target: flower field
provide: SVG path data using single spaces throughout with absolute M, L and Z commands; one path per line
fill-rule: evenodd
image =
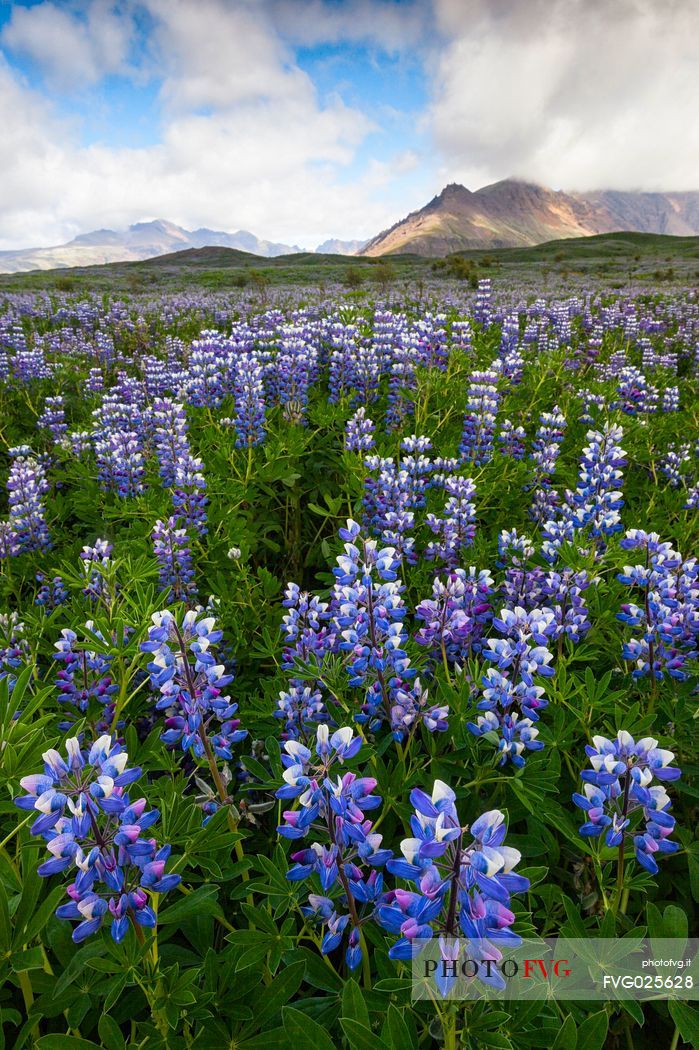
M 699 1009 L 685 1001 L 450 1000 L 448 978 L 432 1001 L 411 998 L 411 963 L 429 939 L 452 962 L 452 938 L 488 947 L 489 959 L 526 937 L 682 937 L 696 933 L 699 890 L 697 819 L 697 652 L 699 648 L 699 297 L 690 291 L 540 293 L 484 280 L 473 291 L 450 285 L 376 293 L 279 289 L 266 302 L 252 294 L 5 293 L 0 299 L 0 785 L 0 1030 L 7 1048 L 159 1048 L 551 1048 L 561 1050 L 699 1045 Z M 482 982 L 497 992 L 504 981 L 497 973 Z

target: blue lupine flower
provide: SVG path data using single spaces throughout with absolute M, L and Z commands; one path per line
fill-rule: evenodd
M 459 449 L 462 459 L 481 466 L 492 458 L 496 418 L 500 400 L 498 385 L 501 373 L 501 362 L 496 359 L 487 371 L 473 371 L 467 398 L 462 437 Z
M 617 578 L 627 586 L 640 588 L 643 598 L 642 604 L 624 603 L 616 617 L 629 627 L 639 628 L 638 636 L 624 641 L 621 656 L 635 665 L 632 673 L 635 678 L 650 676 L 652 680 L 663 681 L 665 674 L 682 682 L 690 676 L 686 664 L 696 657 L 699 632 L 699 566 L 696 559 L 682 560 L 682 555 L 655 533 L 648 534 L 641 530 L 629 530 L 620 542 L 622 549 L 644 551 L 644 563 L 626 567 Z
M 158 562 L 159 576 L 159 587 L 171 589 L 173 601 L 189 601 L 196 596 L 196 586 L 189 538 L 186 529 L 178 528 L 177 518 L 171 517 L 165 522 L 157 520 L 151 534 L 153 541 L 155 556 Z
M 365 406 L 360 406 L 346 424 L 344 448 L 350 451 L 367 451 L 373 447 L 375 443 L 374 438 L 375 424 L 366 414 Z
M 589 430 L 586 436 L 589 443 L 584 449 L 580 465 L 578 486 L 575 493 L 568 493 L 568 501 L 571 507 L 573 524 L 576 529 L 588 528 L 593 539 L 612 535 L 622 529 L 620 511 L 624 504 L 620 489 L 623 478 L 622 467 L 626 464 L 625 453 L 620 444 L 623 437 L 622 427 L 609 423 L 600 431 Z
M 142 775 L 139 768 L 127 768 L 128 756 L 120 744 L 108 734 L 96 740 L 88 750 L 83 750 L 77 737 L 65 740 L 66 758 L 53 748 L 44 753 L 44 773 L 25 777 L 20 782 L 27 794 L 14 799 L 18 808 L 39 813 L 31 828 L 31 834 L 44 836 L 51 858 L 38 867 L 38 874 L 44 878 L 76 867 L 76 879 L 66 890 L 72 902 L 58 907 L 56 914 L 59 918 L 80 920 L 73 932 L 73 940 L 78 943 L 97 931 L 108 914 L 112 915 L 111 934 L 116 942 L 124 937 L 130 920 L 142 926 L 155 926 L 155 913 L 148 903 L 150 893 L 165 893 L 179 884 L 181 876 L 164 872 L 171 847 L 158 848 L 154 839 L 141 837 L 158 819 L 158 811 L 146 811 L 146 799 L 131 802 L 125 789 Z
M 224 666 L 216 663 L 213 646 L 221 640 L 222 632 L 215 629 L 215 618 L 201 615 L 201 610 L 186 611 L 181 623 L 167 610 L 153 614 L 148 640 L 141 644 L 141 650 L 153 655 L 148 667 L 152 688 L 162 694 L 155 710 L 167 712 L 166 730 L 161 739 L 168 745 L 180 744 L 184 751 L 191 749 L 199 759 L 205 755 L 205 738 L 209 740 L 214 754 L 220 758 L 232 760 L 232 747 L 247 736 L 247 730 L 240 729 L 240 720 L 234 717 L 238 706 L 223 692 L 233 679 Z
M 390 932 L 399 935 L 389 952 L 390 959 L 410 960 L 420 949 L 419 941 L 433 938 L 436 929 L 451 939 L 461 934 L 469 940 L 469 951 L 496 960 L 503 957 L 497 945 L 516 946 L 521 939 L 510 929 L 516 918 L 509 907 L 511 895 L 529 889 L 529 880 L 513 871 L 521 858 L 519 851 L 504 845 L 506 830 L 504 814 L 496 810 L 484 813 L 468 829 L 461 825 L 455 805 L 455 794 L 445 783 L 436 780 L 430 796 L 418 788 L 412 791 L 410 799 L 415 811 L 411 819 L 412 837 L 402 840 L 401 847 L 402 859 L 387 860 L 386 868 L 394 875 L 410 882 L 417 888 L 413 891 L 394 889 L 385 894 L 376 914 L 377 921 Z M 500 988 L 505 983 L 494 973 L 490 980 Z
M 529 750 L 541 750 L 544 744 L 537 739 L 538 731 L 533 724 L 539 720 L 539 712 L 548 706 L 543 687 L 535 684 L 534 677 L 551 677 L 555 670 L 550 665 L 553 655 L 546 646 L 556 629 L 555 615 L 551 609 L 545 607 L 529 610 L 517 606 L 513 609 L 502 609 L 500 616 L 493 619 L 493 626 L 505 637 L 488 639 L 482 654 L 497 666 L 488 669 L 481 678 L 482 698 L 477 705 L 477 710 L 488 713 L 467 724 L 468 730 L 478 737 L 495 732 L 499 737 L 500 765 L 510 760 L 518 768 L 524 765 L 524 751 Z
M 663 784 L 681 777 L 681 770 L 671 765 L 675 754 L 659 747 L 655 738 L 644 738 L 636 742 L 628 732 L 620 730 L 613 741 L 599 735 L 593 737 L 593 746 L 585 746 L 592 768 L 583 770 L 581 776 L 584 783 L 583 794 L 575 793 L 572 800 L 587 813 L 587 819 L 579 831 L 585 837 L 598 837 L 604 834 L 606 846 L 623 847 L 630 833 L 631 816 L 638 810 L 642 813 L 641 824 L 635 824 L 633 842 L 636 859 L 652 875 L 659 870 L 654 854 L 672 853 L 679 849 L 679 844 L 669 840 L 676 822 L 670 814 L 671 800 Z M 660 785 L 652 786 L 654 780 L 661 781 Z
M 291 854 L 294 863 L 286 875 L 290 881 L 299 882 L 314 876 L 318 877 L 323 895 L 310 894 L 304 912 L 320 921 L 325 931 L 320 950 L 325 954 L 340 946 L 349 926 L 349 937 L 345 957 L 349 969 L 354 969 L 361 963 L 360 927 L 372 914 L 384 886 L 379 870 L 393 854 L 382 846 L 382 836 L 372 832 L 372 824 L 365 814 L 381 805 L 381 797 L 372 794 L 377 782 L 374 777 L 360 777 L 349 771 L 340 777 L 332 768 L 356 756 L 363 742 L 348 726 L 331 732 L 326 724 L 317 727 L 314 750 L 295 740 L 286 740 L 282 757 L 284 785 L 275 792 L 279 799 L 296 799 L 299 808 L 284 811 L 284 823 L 276 830 L 284 837 L 297 841 L 312 833 L 322 838 Z M 338 895 L 333 898 L 326 895 L 339 889 Z
M 118 690 L 118 686 L 113 680 L 111 673 L 112 657 L 107 653 L 97 652 L 87 648 L 85 643 L 78 643 L 77 635 L 72 629 L 64 628 L 61 632 L 61 638 L 53 646 L 57 650 L 55 658 L 63 665 L 56 674 L 56 685 L 59 691 L 59 698 L 62 702 L 73 704 L 82 714 L 87 711 L 90 699 L 95 697 L 105 708 L 104 720 L 109 719 L 113 696 Z M 92 621 L 88 621 L 84 627 L 107 647 L 106 641 L 100 631 L 96 629 Z
M 49 488 L 43 467 L 28 449 L 22 449 L 22 454 L 13 457 L 7 483 L 9 510 L 9 523 L 12 540 L 8 553 L 14 555 L 29 551 L 46 550 L 51 546 L 43 499 Z

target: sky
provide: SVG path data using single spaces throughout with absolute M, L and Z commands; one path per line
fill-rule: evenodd
M 90 230 L 164 217 L 189 229 L 248 230 L 266 239 L 313 248 L 325 238 L 368 238 L 424 204 L 451 181 L 473 188 L 514 176 L 562 189 L 699 190 L 699 0 L 20 0 L 0 0 L 0 250 L 57 244 Z

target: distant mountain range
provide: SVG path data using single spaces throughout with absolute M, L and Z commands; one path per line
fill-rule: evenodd
M 188 249 L 214 246 L 232 248 L 267 258 L 303 252 L 299 247 L 263 240 L 246 231 L 239 231 L 232 234 L 205 228 L 189 231 L 173 223 L 162 219 L 134 224 L 123 231 L 102 229 L 79 235 L 71 241 L 59 246 L 8 251 L 0 251 L 0 273 L 11 273 L 142 260 Z M 317 252 L 354 255 L 365 242 L 332 240 L 319 246 Z
M 686 236 L 699 235 L 699 192 L 667 192 L 598 191 L 585 194 L 558 191 L 516 179 L 507 179 L 474 191 L 453 182 L 425 206 L 368 241 L 327 239 L 314 250 L 320 254 L 376 256 L 406 252 L 428 257 L 438 257 L 462 250 L 528 247 L 549 241 L 616 232 L 632 232 Z M 83 234 L 60 246 L 0 252 L 0 274 L 143 260 L 190 249 L 224 246 L 268 258 L 303 252 L 300 247 L 262 240 L 247 231 L 229 233 L 202 228 L 191 231 L 161 219 L 132 225 L 125 232 L 103 229 Z
M 650 192 L 598 191 L 586 194 L 565 192 L 514 179 L 506 179 L 473 192 L 460 184 L 451 184 L 425 206 L 368 241 L 359 254 L 371 256 L 409 252 L 424 256 L 444 256 L 460 250 L 534 246 L 547 241 L 623 231 L 689 236 L 699 234 L 699 192 L 658 193 Z

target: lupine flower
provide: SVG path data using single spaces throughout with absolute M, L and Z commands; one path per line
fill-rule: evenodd
M 167 610 L 153 614 L 147 641 L 141 644 L 141 650 L 153 655 L 148 667 L 152 688 L 162 694 L 155 710 L 166 712 L 164 742 L 169 745 L 180 745 L 184 751 L 191 749 L 198 758 L 204 756 L 208 743 L 213 754 L 224 759 L 232 760 L 232 747 L 247 735 L 236 717 L 237 707 L 223 691 L 234 680 L 222 663 L 217 665 L 213 648 L 222 638 L 222 632 L 215 629 L 215 618 L 202 616 L 199 610 L 187 610 L 181 623 Z
M 139 768 L 127 769 L 128 756 L 119 743 L 106 735 L 101 737 L 87 750 L 82 750 L 78 737 L 66 739 L 66 759 L 53 748 L 44 753 L 44 773 L 21 778 L 21 786 L 28 793 L 15 799 L 18 808 L 38 813 L 30 832 L 45 837 L 51 858 L 39 867 L 38 874 L 45 877 L 76 868 L 75 881 L 66 889 L 71 902 L 57 908 L 56 916 L 79 921 L 73 932 L 73 940 L 78 943 L 99 930 L 105 918 L 111 918 L 111 935 L 116 942 L 122 941 L 130 922 L 146 927 L 156 926 L 156 915 L 149 903 L 150 894 L 166 892 L 179 884 L 180 875 L 164 874 L 171 847 L 158 848 L 155 839 L 143 837 L 143 833 L 158 820 L 157 810 L 147 812 L 145 798 L 131 803 L 125 789 L 142 775 Z
M 69 601 L 69 593 L 60 575 L 56 575 L 50 581 L 43 572 L 36 572 L 36 579 L 40 586 L 33 603 L 50 611 L 55 609 Z
M 185 527 L 194 529 L 201 535 L 207 534 L 207 512 L 206 479 L 201 471 L 202 461 L 189 455 L 183 456 L 176 461 L 172 499 L 175 517 L 181 517 Z
M 463 459 L 478 465 L 484 464 L 492 458 L 495 424 L 500 398 L 498 388 L 501 366 L 499 361 L 494 361 L 487 371 L 476 371 L 472 373 L 467 399 L 462 438 L 459 450 Z
M 525 448 L 526 432 L 522 426 L 515 426 L 509 419 L 505 419 L 502 424 L 498 439 L 501 454 L 512 458 L 516 460 L 522 460 L 525 455 Z
M 56 675 L 56 685 L 59 691 L 59 699 L 63 702 L 72 704 L 82 713 L 86 712 L 91 698 L 97 699 L 101 704 L 110 705 L 113 694 L 118 691 L 118 684 L 114 682 L 111 673 L 112 657 L 107 653 L 100 653 L 87 649 L 84 643 L 78 643 L 77 634 L 71 629 L 65 628 L 61 632 L 61 639 L 55 643 L 56 654 L 55 658 L 63 665 Z M 88 621 L 85 626 L 88 631 L 95 636 L 106 646 L 106 642 L 100 631 L 96 629 L 92 621 Z
M 141 435 L 135 430 L 123 430 L 115 429 L 107 432 L 95 441 L 95 450 L 101 482 L 106 491 L 113 491 L 119 498 L 131 498 L 145 492 L 145 466 Z
M 568 502 L 572 511 L 572 522 L 576 529 L 589 528 L 591 537 L 596 538 L 609 536 L 622 529 L 620 511 L 624 504 L 620 489 L 623 477 L 621 468 L 626 464 L 625 453 L 620 444 L 623 437 L 623 428 L 608 423 L 602 431 L 589 430 L 586 436 L 589 443 L 583 450 L 580 466 L 579 481 L 576 491 L 568 494 Z
M 550 488 L 551 478 L 555 471 L 557 461 L 567 425 L 565 417 L 556 405 L 551 413 L 545 412 L 540 415 L 540 420 L 532 446 L 531 457 L 534 463 L 534 487 L 546 489 Z
M 148 416 L 148 424 L 151 429 L 158 463 L 158 467 L 163 486 L 174 487 L 177 465 L 180 460 L 189 458 L 191 454 L 187 434 L 188 425 L 184 406 L 167 398 L 156 398 Z
M 430 542 L 425 552 L 425 557 L 431 560 L 437 559 L 443 562 L 448 569 L 454 569 L 458 565 L 463 551 L 472 545 L 475 537 L 475 483 L 469 478 L 454 476 L 445 479 L 444 487 L 448 497 L 442 516 L 428 514 L 426 521 L 432 532 L 439 537 L 439 542 Z
M 236 446 L 248 448 L 263 443 L 265 430 L 265 404 L 263 378 L 263 370 L 257 355 L 253 353 L 243 353 L 238 357 L 235 367 L 235 381 L 234 392 L 236 409 L 235 426 L 237 435 Z
M 372 916 L 384 886 L 380 869 L 392 855 L 391 851 L 381 848 L 382 836 L 372 832 L 372 824 L 365 813 L 381 805 L 380 797 L 372 794 L 377 780 L 347 772 L 341 776 L 333 768 L 356 756 L 363 741 L 348 727 L 337 729 L 331 734 L 327 725 L 319 725 L 313 750 L 294 739 L 284 743 L 284 785 L 275 793 L 279 799 L 296 799 L 299 807 L 283 812 L 284 822 L 277 830 L 279 834 L 294 841 L 313 835 L 315 839 L 307 847 L 291 854 L 293 865 L 286 876 L 295 883 L 317 875 L 322 895 L 310 894 L 304 913 L 322 923 L 325 931 L 320 950 L 326 955 L 340 946 L 347 931 L 346 963 L 353 971 L 361 962 L 360 926 Z
M 321 665 L 325 654 L 333 650 L 335 643 L 335 633 L 330 624 L 331 615 L 329 611 L 329 605 L 308 592 L 301 591 L 296 583 L 288 583 L 282 604 L 287 610 L 282 619 L 281 631 L 286 643 L 283 653 L 282 666 L 285 670 L 294 670 L 298 663 L 305 664 L 313 662 Z
M 351 451 L 365 451 L 371 449 L 375 443 L 374 438 L 375 424 L 367 417 L 365 406 L 360 406 L 347 422 L 345 434 L 345 449 Z
M 669 484 L 672 488 L 676 488 L 685 482 L 684 464 L 689 463 L 692 459 L 690 443 L 672 443 L 668 447 L 666 452 L 660 461 L 660 471 L 667 479 Z
M 196 587 L 189 538 L 186 529 L 177 528 L 177 519 L 170 517 L 165 524 L 161 519 L 157 521 L 151 534 L 159 571 L 159 585 L 162 589 L 170 587 L 174 601 L 188 601 L 196 595 Z
M 63 437 L 67 431 L 67 425 L 65 422 L 64 399 L 61 395 L 46 397 L 44 404 L 44 410 L 37 420 L 37 427 L 48 431 L 56 444 L 60 444 Z
M 83 546 L 80 556 L 87 584 L 83 590 L 84 595 L 94 600 L 98 600 L 105 595 L 107 584 L 106 578 L 112 565 L 112 559 L 113 545 L 105 539 L 97 539 L 93 546 L 87 545 Z
M 327 724 L 331 722 L 322 694 L 318 688 L 298 680 L 293 680 L 287 690 L 280 692 L 274 716 L 285 720 L 281 736 L 283 740 L 300 740 L 305 741 L 320 722 Z
M 428 706 L 428 690 L 421 685 L 420 678 L 409 683 L 398 680 L 392 684 L 391 693 L 392 701 L 390 724 L 393 737 L 396 741 L 401 742 L 412 734 L 419 725 L 423 723 L 428 732 L 445 732 L 448 728 L 449 707 L 445 704 Z
M 478 281 L 477 292 L 475 301 L 472 313 L 474 321 L 486 328 L 490 325 L 492 317 L 492 305 L 491 301 L 492 293 L 492 284 L 489 278 L 485 278 Z
M 534 684 L 535 677 L 551 677 L 555 670 L 549 665 L 553 657 L 546 644 L 555 631 L 555 614 L 548 608 L 535 608 L 528 612 L 519 606 L 512 609 L 503 609 L 500 616 L 493 619 L 493 626 L 505 637 L 488 640 L 482 655 L 497 665 L 486 670 L 481 680 L 483 698 L 477 703 L 477 710 L 487 713 L 468 725 L 468 729 L 478 737 L 494 732 L 500 736 L 498 743 L 501 766 L 509 760 L 516 766 L 524 766 L 524 750 L 541 750 L 544 744 L 537 740 L 538 732 L 534 724 L 539 718 L 539 711 L 548 706 L 543 687 Z
M 695 558 L 683 562 L 681 554 L 667 542 L 662 542 L 657 533 L 647 533 L 642 530 L 629 530 L 620 542 L 622 549 L 644 551 L 643 564 L 625 566 L 617 578 L 627 586 L 640 589 L 643 599 L 642 604 L 624 603 L 617 618 L 628 626 L 640 629 L 638 635 L 624 642 L 621 655 L 635 666 L 632 673 L 635 678 L 650 676 L 652 680 L 662 681 L 666 674 L 680 681 L 688 679 L 687 662 L 696 657 L 699 632 L 699 568 Z
M 30 656 L 29 642 L 25 633 L 25 625 L 19 618 L 18 612 L 0 613 L 0 680 L 7 679 L 9 687 L 11 691 L 16 679 L 14 671 L 27 663 Z
M 432 598 L 424 600 L 417 605 L 414 616 L 425 624 L 417 631 L 415 639 L 419 644 L 427 647 L 435 654 L 441 653 L 448 663 L 462 663 L 475 651 L 479 651 L 485 626 L 492 617 L 490 601 L 493 587 L 493 580 L 487 570 L 477 570 L 472 567 L 468 570 L 456 569 L 444 579 L 435 578 L 432 587 Z
M 585 748 L 591 767 L 582 771 L 581 777 L 584 783 L 583 794 L 575 793 L 572 800 L 587 813 L 587 822 L 580 827 L 580 833 L 587 837 L 597 837 L 604 834 L 606 846 L 623 848 L 630 835 L 632 821 L 634 825 L 633 843 L 636 859 L 651 875 L 658 872 L 655 854 L 676 852 L 680 845 L 669 840 L 675 825 L 675 819 L 670 815 L 671 801 L 663 784 L 680 778 L 681 770 L 671 765 L 675 754 L 659 747 L 655 738 L 644 738 L 636 742 L 627 731 L 620 730 L 613 741 L 601 736 L 593 736 L 593 745 Z M 638 824 L 633 817 L 634 811 L 642 811 L 641 820 Z M 652 786 L 654 780 L 660 781 L 659 785 Z
M 338 649 L 347 654 L 349 686 L 362 689 L 365 700 L 358 720 L 373 725 L 391 717 L 391 691 L 398 680 L 415 677 L 404 647 L 408 637 L 403 622 L 405 611 L 402 595 L 403 587 L 396 579 L 399 566 L 395 550 L 389 547 L 380 549 L 376 541 L 361 537 L 360 525 L 349 519 L 346 528 L 339 530 L 340 537 L 345 541 L 345 553 L 337 558 L 338 567 L 333 570 L 337 579 L 332 599 L 334 625 L 338 635 Z
M 509 906 L 512 894 L 525 892 L 529 887 L 529 880 L 513 871 L 521 858 L 519 851 L 503 844 L 507 830 L 504 815 L 496 810 L 484 813 L 470 827 L 462 825 L 455 806 L 455 793 L 445 784 L 437 779 L 430 796 L 418 788 L 411 792 L 410 799 L 415 811 L 411 819 L 412 837 L 401 841 L 402 858 L 387 860 L 387 871 L 414 884 L 415 890 L 394 889 L 385 894 L 376 912 L 377 922 L 399 938 L 388 952 L 391 959 L 410 960 L 421 948 L 420 942 L 441 933 L 445 938 L 466 937 L 470 954 L 474 958 L 503 958 L 498 946 L 509 948 L 519 945 L 520 939 L 512 930 L 515 917 Z M 498 987 L 504 987 L 504 982 L 494 969 L 491 978 L 482 978 Z
M 9 510 L 9 522 L 12 532 L 12 548 L 8 553 L 17 554 L 29 551 L 45 550 L 51 546 L 43 499 L 49 488 L 42 465 L 31 455 L 30 449 L 26 455 L 22 449 L 22 454 L 13 458 L 7 483 Z

